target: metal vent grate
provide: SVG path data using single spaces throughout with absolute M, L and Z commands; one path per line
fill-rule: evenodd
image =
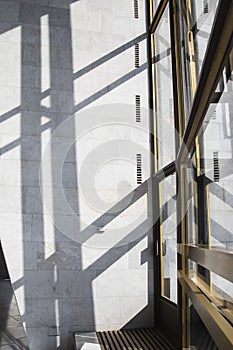
M 154 329 L 138 329 L 124 330 L 125 329 L 118 331 L 98 332 L 97 335 L 102 350 L 133 350 L 131 349 L 138 350 L 174 350 L 175 348 L 163 337 L 161 333 Z
M 135 68 L 139 68 L 139 45 L 137 42 L 135 45 Z
M 139 18 L 139 11 L 138 0 L 134 0 L 134 18 L 137 19 Z
M 220 176 L 219 167 L 219 163 L 218 152 L 213 152 L 213 162 L 214 178 L 214 182 L 219 182 Z
M 141 122 L 141 102 L 140 95 L 136 95 L 135 97 L 136 107 L 136 122 Z
M 210 1 L 207 0 L 203 0 L 203 10 L 204 14 L 208 13 L 209 11 L 209 3 L 208 2 Z
M 137 184 L 141 184 L 142 182 L 142 156 L 141 154 L 137 154 L 136 159 L 137 157 Z

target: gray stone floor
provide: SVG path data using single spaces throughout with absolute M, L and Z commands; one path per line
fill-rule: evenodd
M 24 350 L 29 349 L 24 331 L 16 302 L 11 285 L 10 280 L 0 279 L 0 350 L 7 350 L 11 349 L 16 350 Z

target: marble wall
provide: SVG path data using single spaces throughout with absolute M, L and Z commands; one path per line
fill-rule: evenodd
M 147 71 L 145 1 L 139 0 L 139 18 L 134 18 L 134 2 L 126 0 L 24 0 L 6 1 L 0 0 L 0 123 L 0 200 L 1 241 L 14 290 L 31 350 L 71 349 L 75 331 L 105 330 L 153 325 L 153 261 L 150 154 Z M 136 121 L 136 95 L 140 96 L 140 121 Z M 139 68 L 135 67 L 135 43 L 139 43 Z M 136 157 L 141 154 L 141 166 Z

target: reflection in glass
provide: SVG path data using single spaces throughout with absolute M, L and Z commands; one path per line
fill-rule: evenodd
M 161 242 L 161 275 L 162 295 L 168 298 L 172 301 L 176 303 L 177 301 L 177 245 L 176 229 L 177 225 L 176 214 L 176 194 L 175 175 L 171 175 L 163 180 L 160 184 L 161 212 L 160 216 Z
M 161 0 L 152 0 L 153 12 L 153 16 L 154 16 L 159 5 L 160 1 Z
M 156 55 L 154 59 L 156 75 L 156 104 L 155 109 L 157 126 L 158 158 L 158 169 L 162 168 L 174 160 L 175 156 L 174 127 L 174 106 L 173 95 L 172 72 L 171 46 L 169 16 L 169 8 L 167 6 L 154 35 L 155 47 L 155 51 Z
M 181 18 L 182 24 L 183 64 L 184 68 L 184 85 L 187 117 L 190 111 L 191 101 L 195 93 L 198 82 L 207 47 L 215 16 L 219 0 L 206 0 L 202 1 L 198 0 L 180 0 L 180 7 L 182 10 Z
M 205 178 L 205 182 L 207 201 L 209 208 L 208 218 L 209 222 L 208 227 L 211 247 L 219 247 L 229 250 L 233 250 L 233 120 L 232 116 L 233 96 L 233 86 L 231 65 L 229 60 L 224 71 L 215 94 L 216 103 L 212 103 L 209 108 L 204 121 L 202 130 L 200 134 L 200 138 L 202 142 L 201 157 L 202 168 L 201 173 Z
M 189 344 L 189 349 L 198 350 L 202 350 L 206 349 L 213 350 L 218 350 L 218 348 L 214 341 L 211 337 L 204 324 L 195 309 L 192 303 L 189 298 L 188 303 L 187 314 L 188 324 L 188 328 L 189 336 L 188 334 Z
M 195 199 L 196 187 L 195 177 L 195 173 L 194 171 L 195 167 L 191 161 L 189 163 L 189 167 L 187 167 L 186 172 L 186 179 L 187 183 L 186 190 L 186 201 L 187 209 L 186 207 L 187 223 L 187 228 L 188 235 L 187 240 L 189 244 L 196 244 L 197 242 L 197 225 L 196 227 L 197 219 Z
M 232 53 L 227 61 L 218 85 L 213 97 L 213 103 L 211 103 L 205 117 L 202 128 L 199 134 L 197 144 L 196 153 L 198 164 L 196 172 L 196 176 L 190 175 L 188 178 L 192 177 L 191 183 L 188 187 L 192 194 L 196 179 L 196 189 L 194 192 L 197 197 L 196 201 L 192 202 L 189 211 L 193 211 L 196 203 L 198 220 L 197 231 L 196 236 L 192 230 L 192 223 L 193 213 L 188 215 L 189 220 L 189 243 L 203 245 L 207 248 L 212 249 L 221 249 L 233 254 L 233 123 L 232 112 L 233 102 Z M 193 264 L 189 262 L 189 275 L 204 293 L 208 295 L 216 306 L 220 307 L 225 316 L 230 320 L 233 307 L 233 284 L 212 272 L 197 264 Z M 195 169 L 195 162 L 193 156 L 193 169 Z

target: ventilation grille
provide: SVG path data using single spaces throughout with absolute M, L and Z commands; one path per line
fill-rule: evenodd
M 148 350 L 176 350 L 168 341 L 168 340 L 163 337 L 161 333 L 154 329 L 136 329 L 134 330 L 132 329 L 130 330 L 111 331 L 105 332 L 98 332 L 97 335 L 100 344 L 101 350 L 119 350 L 125 349 L 143 350 L 141 349 Z
M 141 122 L 141 104 L 140 95 L 136 95 L 135 97 L 136 107 L 136 122 Z
M 141 154 L 137 154 L 137 184 L 141 184 L 142 182 L 142 156 Z
M 219 182 L 220 175 L 219 168 L 219 163 L 218 152 L 213 152 L 213 162 L 214 178 L 214 182 Z
M 204 14 L 208 13 L 209 11 L 209 7 L 208 0 L 203 0 L 203 10 Z
M 135 44 L 135 68 L 139 68 L 139 44 L 137 44 L 139 43 Z
M 137 19 L 139 18 L 139 13 L 138 0 L 134 0 L 134 18 Z

